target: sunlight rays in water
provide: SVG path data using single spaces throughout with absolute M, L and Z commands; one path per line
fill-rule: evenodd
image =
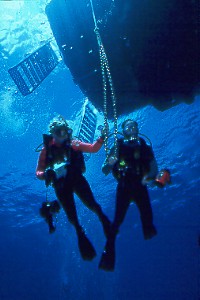
M 0 95 L 0 118 L 1 128 L 1 132 L 0 134 L 4 136 L 9 135 L 20 136 L 24 135 L 27 131 L 29 127 L 29 124 L 26 119 L 24 115 L 16 112 L 13 108 L 13 104 L 14 105 L 16 100 L 15 99 L 12 95 L 11 93 L 2 92 Z

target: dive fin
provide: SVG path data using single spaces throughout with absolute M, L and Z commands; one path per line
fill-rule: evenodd
M 152 226 L 145 228 L 143 228 L 144 239 L 147 240 L 151 239 L 152 238 L 157 235 L 157 231 L 154 225 L 152 223 Z
M 84 233 L 80 233 L 78 237 L 78 244 L 81 255 L 84 260 L 86 260 L 91 261 L 96 255 L 96 253 L 95 249 L 92 244 Z
M 101 257 L 99 265 L 99 269 L 101 269 L 107 271 L 114 271 L 115 265 L 115 246 L 114 241 L 111 243 L 107 241 L 104 252 L 103 253 Z

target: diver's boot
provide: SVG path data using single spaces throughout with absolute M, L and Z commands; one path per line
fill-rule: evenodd
M 154 225 L 152 223 L 152 225 L 146 228 L 143 228 L 144 239 L 147 240 L 151 239 L 152 238 L 156 235 L 157 235 L 157 231 Z
M 98 268 L 101 269 L 105 271 L 114 271 L 115 265 L 115 238 L 112 238 L 108 239 L 101 257 Z
M 92 244 L 89 240 L 85 234 L 85 233 L 82 228 L 77 231 L 78 239 L 78 244 L 80 252 L 81 255 L 84 260 L 86 260 L 90 261 L 96 256 L 96 252 Z

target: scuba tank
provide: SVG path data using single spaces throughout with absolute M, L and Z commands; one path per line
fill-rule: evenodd
M 171 182 L 170 171 L 167 169 L 162 169 L 158 174 L 155 180 L 156 185 L 161 188 L 163 188 L 166 184 L 170 184 Z

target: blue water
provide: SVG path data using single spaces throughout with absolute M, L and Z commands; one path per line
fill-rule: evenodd
M 42 133 L 46 131 L 48 123 L 56 113 L 61 113 L 70 120 L 81 108 L 84 99 L 78 87 L 74 84 L 68 69 L 61 62 L 36 91 L 25 97 L 20 94 L 8 73 L 8 69 L 24 58 L 24 53 L 30 53 L 41 45 L 41 41 L 52 37 L 44 12 L 45 1 L 0 1 L 0 11 L 2 18 L 0 26 L 0 80 L 0 151 L 1 155 L 0 174 L 0 218 L 1 222 L 0 239 L 0 300 L 66 300 L 88 299 L 103 300 L 200 300 L 200 247 L 198 240 L 200 233 L 199 208 L 200 158 L 199 148 L 200 140 L 199 126 L 200 122 L 200 96 L 191 105 L 181 104 L 162 113 L 150 106 L 128 115 L 137 119 L 142 133 L 146 134 L 152 141 L 159 168 L 168 167 L 172 174 L 172 184 L 164 189 L 149 188 L 154 215 L 154 221 L 159 234 L 151 241 L 144 241 L 137 209 L 134 205 L 130 207 L 116 243 L 117 258 L 115 271 L 110 273 L 98 270 L 98 264 L 105 242 L 101 226 L 96 216 L 88 210 L 76 199 L 79 217 L 96 249 L 97 257 L 91 262 L 85 262 L 81 258 L 78 250 L 76 236 L 73 228 L 68 222 L 63 212 L 59 213 L 56 232 L 52 235 L 48 235 L 47 226 L 39 215 L 39 207 L 45 199 L 46 190 L 43 184 L 35 178 L 35 169 L 38 156 L 34 149 L 42 142 Z M 107 178 L 100 172 L 105 156 L 104 148 L 98 153 L 93 155 L 87 163 L 86 176 L 90 183 L 95 196 L 111 220 L 114 213 L 116 183 L 110 174 Z M 50 199 L 54 199 L 53 191 L 49 190 Z M 119 118 L 120 123 L 126 116 Z

